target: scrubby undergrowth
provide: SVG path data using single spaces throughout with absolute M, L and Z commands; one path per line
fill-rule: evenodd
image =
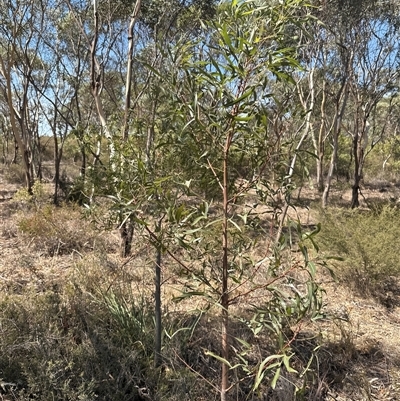
M 131 260 L 122 260 L 117 255 L 117 236 L 111 232 L 100 232 L 83 219 L 79 207 L 68 205 L 53 207 L 43 201 L 28 205 L 22 200 L 2 204 L 1 216 L 4 223 L 0 239 L 2 258 L 0 277 L 0 393 L 4 400 L 142 400 L 149 396 L 151 400 L 210 400 L 210 394 L 214 394 L 220 372 L 219 363 L 208 352 L 219 353 L 219 329 L 218 313 L 201 314 L 201 302 L 185 301 L 179 304 L 168 302 L 164 304 L 163 365 L 156 370 L 153 366 L 153 251 L 137 242 Z M 251 390 L 251 379 L 236 383 L 235 394 L 242 400 L 396 400 L 400 395 L 400 364 L 398 332 L 400 323 L 397 286 L 388 291 L 386 286 L 395 283 L 399 276 L 396 250 L 398 239 L 396 222 L 399 214 L 398 209 L 382 208 L 378 211 L 356 212 L 332 209 L 322 215 L 322 231 L 319 238 L 322 249 L 327 253 L 345 258 L 343 262 L 334 261 L 338 282 L 323 273 L 318 278 L 326 292 L 325 318 L 293 328 L 289 322 L 283 329 L 284 338 L 290 339 L 294 329 L 298 330 L 296 338 L 290 345 L 293 353 L 292 364 L 299 374 L 285 372 L 284 368 L 275 390 L 268 389 L 268 379 L 256 393 Z M 274 339 L 265 333 L 255 334 L 248 325 L 252 315 L 251 309 L 235 313 L 242 318 L 231 320 L 233 331 L 242 342 L 232 340 L 232 348 L 237 354 L 237 363 L 243 363 L 239 355 L 245 355 L 250 373 L 254 372 L 262 359 L 274 352 Z M 172 260 L 167 260 L 164 275 L 164 299 L 171 299 L 183 282 Z
M 336 263 L 336 270 L 340 279 L 361 295 L 372 295 L 388 307 L 400 306 L 400 230 L 398 222 L 400 221 L 400 209 L 396 206 L 387 205 L 367 210 L 349 210 L 332 208 L 321 213 L 322 232 L 320 242 L 324 250 L 343 259 L 343 263 Z

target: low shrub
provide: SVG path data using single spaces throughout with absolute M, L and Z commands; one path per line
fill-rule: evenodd
M 15 165 L 14 163 L 9 165 L 5 172 L 5 177 L 7 181 L 8 182 L 14 184 L 20 184 L 24 185 L 26 182 L 25 170 L 23 165 L 22 163 L 16 164 Z
M 400 256 L 398 250 L 400 246 L 400 227 L 398 223 L 400 216 L 400 210 L 394 207 L 384 206 L 378 209 L 369 211 L 361 210 L 354 210 L 332 209 L 322 212 L 321 218 L 322 224 L 322 230 L 320 238 L 320 245 L 325 252 L 342 258 L 344 262 L 337 265 L 337 272 L 340 278 L 362 293 L 376 294 L 384 285 L 386 281 L 394 277 L 400 277 Z
M 114 332 L 113 320 L 102 304 L 82 293 L 82 289 L 75 285 L 75 290 L 70 289 L 68 294 L 49 291 L 41 294 L 25 292 L 24 297 L 12 295 L 1 300 L 2 315 L 0 319 L 0 346 L 2 350 L 2 357 L 0 361 L 0 373 L 3 381 L 8 384 L 0 392 L 12 395 L 14 400 L 23 401 L 32 399 L 70 401 L 101 399 L 118 400 L 135 400 L 134 395 L 137 390 L 135 386 L 141 383 L 141 368 L 146 362 L 140 354 L 120 343 Z
M 92 249 L 95 243 L 99 238 L 88 222 L 81 218 L 81 212 L 77 206 L 71 205 L 64 205 L 61 207 L 56 207 L 52 205 L 46 205 L 21 217 L 18 222 L 18 229 L 37 250 L 42 251 L 51 256 L 71 253 L 74 251 L 80 251 L 84 249 Z

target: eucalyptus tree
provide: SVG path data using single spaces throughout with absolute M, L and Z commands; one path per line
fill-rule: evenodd
M 265 377 L 269 377 L 274 388 L 282 370 L 293 372 L 290 362 L 290 339 L 283 339 L 282 330 L 288 298 L 277 289 L 277 282 L 287 280 L 289 272 L 301 265 L 290 261 L 283 264 L 285 245 L 282 235 L 277 242 L 271 236 L 272 224 L 267 233 L 259 225 L 261 215 L 267 212 L 258 210 L 258 203 L 265 203 L 274 196 L 276 183 L 269 172 L 282 165 L 287 156 L 286 152 L 281 153 L 274 166 L 273 156 L 282 151 L 277 145 L 271 122 L 273 106 L 283 104 L 279 94 L 270 92 L 277 82 L 288 84 L 293 81 L 292 74 L 300 68 L 294 47 L 287 47 L 288 32 L 299 32 L 303 20 L 295 17 L 304 3 L 296 0 L 262 5 L 255 1 L 221 3 L 215 18 L 207 27 L 200 41 L 179 43 L 171 52 L 174 66 L 166 76 L 172 94 L 169 137 L 159 149 L 179 161 L 181 172 L 173 175 L 189 198 L 189 203 L 181 199 L 178 205 L 169 207 L 163 225 L 169 236 L 163 241 L 164 252 L 168 253 L 191 278 L 180 299 L 202 295 L 208 304 L 207 309 L 215 308 L 220 314 L 221 327 L 219 352 L 206 351 L 221 363 L 220 399 L 225 401 L 241 380 L 253 378 L 253 390 L 257 389 Z M 270 336 L 276 339 L 276 354 L 261 357 L 256 367 L 250 367 L 245 348 L 235 353 L 240 355 L 238 363 L 233 362 L 233 343 L 244 345 L 243 339 L 235 339 L 230 325 L 237 319 L 232 311 L 234 304 L 246 305 L 246 299 L 255 292 L 262 295 L 266 303 L 256 305 L 253 319 L 245 322 L 254 333 L 271 328 Z M 308 294 L 298 297 L 292 309 L 292 316 L 297 323 L 306 315 L 315 313 L 320 306 L 317 287 L 314 281 L 314 266 L 308 258 L 305 242 L 299 245 L 304 255 L 304 264 L 301 269 L 308 274 Z M 259 240 L 263 245 L 263 256 L 258 260 L 252 259 Z M 173 251 L 174 240 L 180 244 L 185 256 L 177 257 Z M 293 138 L 301 145 L 310 128 L 305 127 L 303 132 Z M 252 168 L 239 168 L 237 160 L 246 160 Z M 199 191 L 203 187 L 212 188 L 212 193 Z M 308 233 L 303 239 L 312 238 L 315 233 Z M 233 373 L 239 382 L 231 382 Z M 277 304 L 286 305 L 284 309 L 276 308 Z M 290 108 L 279 116 L 290 114 Z M 291 170 L 297 161 L 294 157 Z M 214 201 L 214 211 L 209 212 Z M 283 123 L 281 133 L 286 130 Z
M 70 130 L 76 128 L 78 117 L 73 99 L 77 100 L 78 91 L 76 85 L 82 77 L 82 70 L 78 67 L 86 62 L 83 57 L 71 58 L 75 44 L 79 42 L 79 35 L 67 31 L 70 26 L 67 21 L 68 17 L 68 8 L 62 3 L 53 2 L 48 4 L 45 12 L 46 22 L 38 33 L 38 38 L 41 44 L 40 50 L 41 58 L 38 62 L 39 67 L 30 77 L 30 83 L 40 98 L 38 107 L 43 117 L 42 128 L 49 132 L 43 132 L 42 136 L 51 133 L 53 141 L 54 167 L 54 203 L 58 204 L 60 181 L 60 169 L 64 143 Z M 77 108 L 79 112 L 79 102 Z
M 391 8 L 387 10 L 375 7 L 367 13 L 359 23 L 357 31 L 352 32 L 355 55 L 350 88 L 351 105 L 349 118 L 344 122 L 344 127 L 352 139 L 352 157 L 354 162 L 351 208 L 359 207 L 359 195 L 360 187 L 363 176 L 363 169 L 366 156 L 385 135 L 386 124 L 376 124 L 378 112 L 381 120 L 386 120 L 393 111 L 392 102 L 397 95 L 399 75 L 400 57 L 400 48 L 399 44 L 400 34 L 398 22 L 393 17 L 386 14 L 387 11 L 392 12 Z M 384 98 L 390 105 L 386 110 L 376 107 Z
M 156 327 L 154 360 L 157 367 L 161 362 L 161 239 L 162 235 L 161 224 L 165 215 L 164 204 L 173 196 L 161 190 L 160 182 L 163 169 L 155 155 L 156 148 L 164 138 L 157 138 L 158 133 L 163 130 L 163 123 L 160 111 L 165 107 L 163 95 L 160 85 L 159 73 L 165 70 L 164 62 L 167 55 L 163 50 L 168 43 L 172 43 L 181 35 L 190 35 L 199 25 L 198 15 L 202 13 L 203 7 L 198 8 L 194 6 L 211 3 L 207 1 L 196 2 L 190 5 L 180 1 L 170 3 L 151 1 L 117 2 L 112 5 L 100 2 L 93 2 L 92 17 L 86 20 L 75 1 L 68 1 L 70 12 L 84 40 L 90 56 L 89 69 L 90 87 L 99 123 L 99 145 L 96 151 L 96 160 L 101 160 L 101 185 L 95 180 L 92 188 L 93 200 L 98 196 L 107 196 L 113 203 L 110 213 L 112 222 L 118 224 L 121 238 L 121 257 L 130 255 L 134 225 L 143 226 L 142 221 L 155 220 L 154 234 L 147 239 L 156 250 L 155 265 L 155 317 Z M 100 154 L 100 139 L 105 136 L 108 147 L 108 155 Z M 114 107 L 107 107 L 108 99 L 112 99 Z M 117 81 L 108 79 L 113 76 Z M 141 209 L 139 218 L 137 209 Z
M 38 97 L 31 83 L 32 77 L 36 68 L 40 68 L 41 44 L 39 33 L 45 26 L 45 13 L 46 5 L 44 1 L 25 0 L 14 2 L 16 1 L 4 1 L 0 11 L 0 82 L 2 95 L 7 105 L 7 110 L 9 117 L 10 126 L 23 161 L 27 188 L 30 193 L 34 180 L 34 164 L 35 148 L 39 143 L 38 129 L 39 125 L 38 103 L 32 100 Z
M 396 2 L 377 3 L 369 0 L 355 2 L 344 0 L 323 3 L 319 8 L 315 8 L 314 14 L 318 20 L 310 20 L 308 27 L 309 36 L 305 36 L 301 52 L 301 56 L 309 77 L 313 76 L 315 95 L 315 107 L 309 111 L 312 115 L 314 152 L 317 165 L 317 186 L 322 193 L 322 205 L 326 207 L 338 156 L 339 149 L 340 137 L 350 137 L 352 146 L 348 153 L 352 154 L 353 169 L 353 184 L 352 207 L 357 207 L 360 183 L 363 176 L 363 168 L 365 157 L 378 141 L 378 130 L 372 127 L 377 104 L 385 97 L 394 95 L 397 84 L 398 48 L 398 23 L 396 19 Z M 330 153 L 329 169 L 323 173 L 324 159 Z M 368 131 L 372 128 L 375 133 L 373 140 L 368 140 Z

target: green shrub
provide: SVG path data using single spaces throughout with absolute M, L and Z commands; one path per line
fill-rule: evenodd
M 0 319 L 0 346 L 2 350 L 2 357 L 0 361 L 0 370 L 3 381 L 11 384 L 2 391 L 13 394 L 15 400 L 21 401 L 29 399 L 71 401 L 100 399 L 125 400 L 136 391 L 135 384 L 140 382 L 140 356 L 128 347 L 124 347 L 118 340 L 117 336 L 110 335 L 113 331 L 112 321 L 103 305 L 82 293 L 82 289 L 75 285 L 75 289 L 67 294 L 48 291 L 41 294 L 25 292 L 24 296 L 12 295 L 2 300 L 0 304 L 3 313 Z
M 26 187 L 21 188 L 14 194 L 13 199 L 13 203 L 21 204 L 27 206 L 36 206 L 36 208 L 40 208 L 40 206 L 46 203 L 49 199 L 49 195 L 46 191 L 45 185 L 41 181 L 37 180 L 34 184 L 32 188 L 32 194 L 29 193 Z
M 52 205 L 46 205 L 29 214 L 25 214 L 18 222 L 18 228 L 34 247 L 35 249 L 40 250 L 51 256 L 58 254 L 66 254 L 85 249 L 91 249 L 98 236 L 94 232 L 90 227 L 89 223 L 82 219 L 79 208 L 75 206 L 70 206 L 56 207 Z
M 374 292 L 391 276 L 400 276 L 400 227 L 398 223 L 400 216 L 400 211 L 395 207 L 384 206 L 383 208 L 369 211 L 357 210 L 330 209 L 322 213 L 322 232 L 320 238 L 321 245 L 324 251 L 330 254 L 340 256 L 345 261 L 338 266 L 339 276 L 361 292 Z
M 25 184 L 26 182 L 25 171 L 24 167 L 22 163 L 18 164 L 12 164 L 9 165 L 6 171 L 5 177 L 7 181 L 7 182 L 15 184 Z

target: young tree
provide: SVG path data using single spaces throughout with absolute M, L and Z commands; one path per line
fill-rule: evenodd
M 174 146 L 174 155 L 181 163 L 182 187 L 186 187 L 189 196 L 198 203 L 191 214 L 182 204 L 168 220 L 176 225 L 174 233 L 188 254 L 192 264 L 174 259 L 194 277 L 182 298 L 202 294 L 221 312 L 221 343 L 220 354 L 208 352 L 221 362 L 221 376 L 220 395 L 221 401 L 226 401 L 233 386 L 229 372 L 235 371 L 238 375 L 239 366 L 254 378 L 254 388 L 258 387 L 263 378 L 271 369 L 274 373 L 273 386 L 279 376 L 280 369 L 273 369 L 281 363 L 290 371 L 289 358 L 290 340 L 281 342 L 278 353 L 265 358 L 253 373 L 246 371 L 245 364 L 232 365 L 232 305 L 242 302 L 253 291 L 265 291 L 267 299 L 271 299 L 271 309 L 266 308 L 266 312 L 271 317 L 274 302 L 286 302 L 272 288 L 276 281 L 285 280 L 293 265 L 284 267 L 272 256 L 274 239 L 267 240 L 266 257 L 255 263 L 250 254 L 259 235 L 263 235 L 256 223 L 259 214 L 257 207 L 247 204 L 247 196 L 254 190 L 260 198 L 255 202 L 263 202 L 272 197 L 274 184 L 266 172 L 271 166 L 271 148 L 275 149 L 275 139 L 270 132 L 269 114 L 271 103 L 279 102 L 270 91 L 276 81 L 292 83 L 291 73 L 299 68 L 294 49 L 286 46 L 285 41 L 289 26 L 294 27 L 294 14 L 304 5 L 299 1 L 286 1 L 278 4 L 262 5 L 255 1 L 240 2 L 235 0 L 221 5 L 214 22 L 209 26 L 201 43 L 181 45 L 175 57 L 177 67 L 168 78 L 175 98 L 171 105 L 175 111 L 170 113 L 181 126 L 178 137 L 171 132 L 171 139 L 167 142 Z M 308 314 L 319 308 L 311 272 L 309 301 L 298 307 Z M 209 205 L 213 198 L 222 201 L 214 216 L 209 216 Z M 237 165 L 238 160 L 249 162 L 251 168 L 244 170 Z M 297 139 L 300 146 L 309 130 L 308 125 Z M 203 179 L 211 192 L 205 192 L 205 197 L 200 196 Z M 310 268 L 304 247 L 305 254 L 305 270 Z M 290 175 L 296 162 L 294 157 L 290 167 Z M 265 272 L 264 280 L 260 281 L 260 271 Z M 278 313 L 274 318 L 279 319 L 284 316 Z M 241 199 L 245 206 L 238 207 Z M 275 267 L 283 270 L 273 272 Z

